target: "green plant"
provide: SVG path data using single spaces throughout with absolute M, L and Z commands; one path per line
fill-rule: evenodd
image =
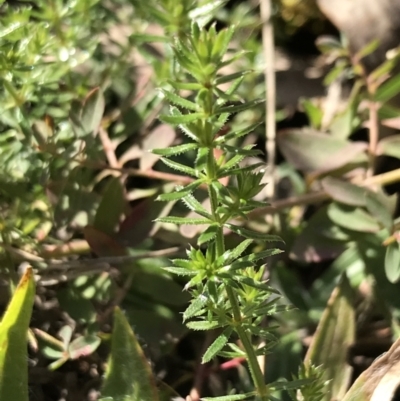
M 261 325 L 266 316 L 287 310 L 287 306 L 279 304 L 278 292 L 268 285 L 265 279 L 266 265 L 256 263 L 282 251 L 274 248 L 246 254 L 246 250 L 256 243 L 282 241 L 277 236 L 248 229 L 243 225 L 248 213 L 266 204 L 253 199 L 264 189 L 262 164 L 242 165 L 242 161 L 247 157 L 260 155 L 260 151 L 251 146 L 240 146 L 240 139 L 253 130 L 253 125 L 240 130 L 222 131 L 231 114 L 250 108 L 260 101 L 239 102 L 236 93 L 245 73 L 219 74 L 220 70 L 241 57 L 242 53 L 230 54 L 229 45 L 234 32 L 233 27 L 217 32 L 214 26 L 206 30 L 193 23 L 190 37 L 175 41 L 173 49 L 179 68 L 191 78 L 169 82 L 175 91 L 163 89 L 163 94 L 172 104 L 169 115 L 161 115 L 162 121 L 179 127 L 191 141 L 174 147 L 153 150 L 168 167 L 193 177 L 194 181 L 190 184 L 178 187 L 172 192 L 160 195 L 157 200 L 166 201 L 181 200 L 191 211 L 197 214 L 196 218 L 172 216 L 156 219 L 162 223 L 206 226 L 197 241 L 199 248 L 192 248 L 187 251 L 187 259 L 173 259 L 173 266 L 165 268 L 170 272 L 190 278 L 185 287 L 192 294 L 192 301 L 182 316 L 191 330 L 210 330 L 217 329 L 221 332 L 203 355 L 203 364 L 217 355 L 233 358 L 246 357 L 256 391 L 247 394 L 227 396 L 226 399 L 247 399 L 255 396 L 267 401 L 275 383 L 266 385 L 257 357 L 266 353 L 276 341 L 270 329 Z M 232 249 L 226 249 L 224 229 L 246 238 Z M 196 152 L 195 165 L 190 166 L 174 161 L 173 157 L 190 151 Z M 194 195 L 195 191 L 202 186 L 206 187 L 209 198 L 209 207 L 204 207 Z M 179 90 L 191 90 L 193 101 L 180 97 Z M 243 350 L 230 340 L 233 335 L 237 335 L 243 346 Z M 254 337 L 266 343 L 258 349 L 253 342 Z M 225 92 L 219 87 L 226 82 L 232 83 Z

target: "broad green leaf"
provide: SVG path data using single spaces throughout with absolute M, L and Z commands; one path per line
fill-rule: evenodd
M 0 400 L 9 400 L 28 401 L 28 396 L 27 335 L 31 316 L 35 293 L 35 286 L 32 268 L 28 268 L 22 277 L 15 291 L 3 317 L 0 324 Z
M 380 155 L 384 155 L 389 156 L 400 159 L 400 135 L 394 135 L 381 139 L 383 140 L 380 140 L 377 146 L 377 154 Z
M 370 193 L 366 193 L 366 203 L 367 209 L 370 213 L 380 223 L 391 232 L 393 225 L 393 217 L 388 209 L 379 198 L 377 194 L 372 192 L 368 192 Z
M 103 115 L 105 106 L 105 102 L 103 94 L 100 88 L 95 88 L 88 94 L 84 102 L 81 113 L 81 124 L 84 130 L 87 134 L 91 133 L 99 128 Z
M 366 189 L 353 184 L 333 177 L 326 177 L 321 182 L 324 190 L 328 193 L 331 198 L 337 201 L 348 205 L 357 206 L 366 206 L 365 195 Z
M 378 222 L 369 214 L 365 210 L 361 208 L 352 207 L 336 204 L 338 203 L 333 203 L 328 206 L 327 213 L 330 219 L 335 223 L 340 226 L 349 230 L 363 232 L 377 232 L 380 230 L 380 226 Z
M 395 283 L 399 281 L 400 277 L 400 247 L 396 240 L 396 242 L 389 244 L 386 250 L 384 263 L 385 267 L 385 272 L 388 279 L 391 283 Z
M 400 359 L 400 339 L 398 339 L 392 346 L 389 351 L 374 361 L 371 366 L 360 375 L 351 387 L 342 400 L 343 401 L 393 401 L 397 398 L 394 396 L 399 384 L 399 375 L 400 367 L 399 363 Z
M 114 232 L 120 221 L 120 219 L 125 210 L 126 204 L 124 194 L 124 190 L 119 177 L 112 177 L 106 187 L 96 213 L 93 225 L 94 228 L 106 234 L 110 235 Z
M 232 327 L 228 327 L 221 333 L 209 347 L 205 353 L 202 358 L 202 363 L 206 363 L 208 362 L 217 355 L 220 350 L 226 345 L 229 340 L 231 334 L 233 330 L 233 328 Z
M 366 161 L 366 156 L 364 153 L 367 148 L 367 144 L 363 142 L 352 142 L 317 132 L 308 130 L 288 130 L 278 135 L 278 146 L 288 162 L 292 163 L 297 168 L 303 171 L 310 172 L 325 172 L 337 169 L 351 162 L 362 162 Z
M 114 401 L 156 401 L 159 399 L 157 390 L 155 384 L 155 380 L 152 374 L 151 369 L 141 348 L 126 318 L 119 308 L 116 308 L 114 314 L 114 323 L 111 340 L 111 351 L 107 366 L 105 377 L 101 393 L 103 397 L 112 397 Z
M 335 399 L 342 400 L 350 382 L 352 374 L 352 368 L 347 362 L 347 356 L 351 345 L 355 339 L 355 312 L 353 306 L 353 295 L 352 290 L 345 274 L 332 294 L 320 321 L 310 346 L 305 357 L 305 365 L 323 366 L 325 380 L 329 381 L 326 387 L 327 391 L 323 401 L 329 401 Z

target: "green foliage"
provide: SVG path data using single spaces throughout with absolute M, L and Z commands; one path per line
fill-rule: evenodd
M 2 279 L 16 284 L 16 270 L 22 261 L 32 263 L 39 288 L 29 340 L 31 364 L 65 374 L 78 366 L 92 366 L 84 380 L 93 381 L 92 373 L 102 377 L 107 345 L 109 314 L 119 303 L 126 313 L 116 310 L 102 398 L 106 400 L 166 400 L 179 396 L 164 383 L 155 387 L 153 374 L 132 330 L 146 345 L 158 376 L 164 376 L 163 361 L 179 361 L 165 367 L 165 382 L 185 392 L 193 376 L 204 377 L 205 390 L 217 400 L 266 399 L 318 401 L 330 397 L 366 400 L 365 388 L 375 368 L 364 373 L 345 396 L 351 373 L 344 357 L 357 329 L 370 334 L 371 303 L 374 317 L 398 334 L 400 269 L 399 220 L 394 218 L 395 198 L 386 194 L 383 186 L 399 182 L 399 170 L 377 175 L 377 159 L 383 155 L 400 159 L 399 134 L 376 140 L 353 139 L 358 129 L 377 122 L 397 129 L 399 76 L 393 73 L 398 54 L 367 75 L 358 60 L 376 49 L 376 40 L 352 57 L 338 40 L 326 37 L 317 43 L 335 64 L 324 80 L 328 86 L 349 77 L 356 82 L 349 97 L 333 112 L 314 99 L 302 99 L 300 104 L 311 127 L 284 130 L 276 141 L 284 160 L 276 166 L 277 197 L 268 206 L 264 189 L 268 175 L 263 157 L 265 92 L 260 17 L 249 1 L 227 7 L 225 1 L 203 0 L 40 1 L 34 2 L 3 2 L 0 7 L 0 78 L 4 86 L 0 94 L 0 222 Z M 12 341 L 3 349 L 4 377 L 18 377 L 19 393 L 7 394 L 0 399 L 27 399 L 25 336 L 33 297 L 32 281 L 23 292 L 19 286 L 9 308 L 18 309 L 10 319 L 8 310 L 1 324 Z M 283 39 L 279 24 L 287 20 L 286 32 L 304 25 L 306 16 L 319 19 L 314 3 L 275 1 L 276 39 Z M 398 343 L 378 367 L 381 374 L 397 358 Z M 289 382 L 299 365 L 307 338 L 313 337 L 297 378 Z M 180 356 L 181 344 L 204 354 Z M 372 389 L 378 398 L 384 389 L 379 375 Z M 220 371 L 237 362 L 234 376 Z M 352 296 L 360 287 L 359 304 L 355 310 Z M 195 360 L 214 364 L 203 372 Z M 1 380 L 3 390 L 15 385 L 13 380 Z M 275 248 L 283 242 L 287 253 Z M 296 307 L 287 306 L 280 293 Z M 16 298 L 25 306 L 14 308 Z M 286 114 L 278 110 L 277 120 Z M 9 363 L 9 350 L 15 359 Z
M 24 401 L 28 401 L 27 335 L 31 316 L 35 293 L 35 287 L 32 269 L 28 268 L 22 277 L 14 293 L 0 324 L 0 343 L 2 344 L 0 352 L 0 397 L 3 399 L 14 399 Z
M 158 400 L 158 394 L 150 368 L 150 367 L 128 322 L 121 311 L 117 308 L 114 312 L 114 320 L 113 331 L 111 339 L 111 351 L 102 390 L 102 396 L 106 398 L 109 397 L 114 401 L 121 401 Z

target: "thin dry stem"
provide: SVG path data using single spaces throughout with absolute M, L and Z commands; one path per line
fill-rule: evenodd
M 275 177 L 276 143 L 276 124 L 275 120 L 276 102 L 276 87 L 274 59 L 274 36 L 272 20 L 272 5 L 271 0 L 260 0 L 260 9 L 261 19 L 263 24 L 262 33 L 265 62 L 266 105 L 266 142 L 267 164 L 269 176 L 269 182 L 266 188 L 268 198 L 273 198 L 275 194 Z

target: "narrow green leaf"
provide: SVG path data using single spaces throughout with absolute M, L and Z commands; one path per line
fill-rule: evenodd
M 176 146 L 166 148 L 154 149 L 151 150 L 153 153 L 162 156 L 172 156 L 181 154 L 198 148 L 198 144 L 196 143 L 187 143 L 189 144 L 184 144 Z
M 241 276 L 236 278 L 241 283 L 248 286 L 261 290 L 267 293 L 275 293 L 273 294 L 279 293 L 278 291 L 269 286 L 265 283 L 257 281 L 249 277 L 245 277 Z
M 161 121 L 173 125 L 187 124 L 204 118 L 204 115 L 201 113 L 187 113 L 189 114 L 173 115 L 162 115 L 159 117 Z
M 192 276 L 197 274 L 196 272 L 186 268 L 176 267 L 172 267 L 163 267 L 163 270 L 165 270 L 171 273 L 184 276 Z
M 171 168 L 189 175 L 193 176 L 197 178 L 199 176 L 198 175 L 197 171 L 192 168 L 187 166 L 173 161 L 169 159 L 163 157 L 161 160 L 164 164 Z
M 246 238 L 252 239 L 255 240 L 259 240 L 269 242 L 285 242 L 279 236 L 262 233 L 247 229 L 243 227 L 232 225 L 234 224 L 226 223 L 225 226 L 234 232 Z
M 350 345 L 355 341 L 355 314 L 353 306 L 353 293 L 349 283 L 347 277 L 343 276 L 340 282 L 333 292 L 325 309 L 305 358 L 305 365 L 324 366 L 324 380 L 329 381 L 327 385 L 327 391 L 322 401 L 329 401 L 333 399 L 342 400 L 345 394 L 351 379 L 352 373 L 352 368 L 347 362 L 347 357 Z
M 181 199 L 187 207 L 192 211 L 210 220 L 213 219 L 211 215 L 195 197 L 191 194 L 190 194 L 185 197 Z
M 162 92 L 167 99 L 173 104 L 177 105 L 189 110 L 194 111 L 198 111 L 198 106 L 194 103 L 171 92 L 166 90 L 162 90 Z
M 243 71 L 242 71 L 226 75 L 223 75 L 219 77 L 215 80 L 215 84 L 218 85 L 220 85 L 224 83 L 230 82 L 238 78 L 242 78 L 253 71 L 254 70 L 245 70 Z M 243 79 L 239 80 L 242 81 L 242 80 Z
M 207 302 L 208 298 L 204 295 L 201 295 L 197 297 L 193 299 L 193 300 L 183 314 L 183 319 L 184 321 L 190 318 L 198 315 L 198 313 L 204 306 Z
M 270 257 L 276 255 L 283 253 L 284 251 L 280 249 L 268 249 L 263 251 L 251 254 L 243 257 L 238 260 L 241 261 L 248 261 L 253 262 Z
M 199 246 L 214 239 L 218 231 L 218 226 L 216 225 L 212 225 L 208 227 L 206 227 L 208 228 L 199 235 L 197 242 Z
M 251 132 L 253 131 L 261 125 L 261 123 L 257 123 L 249 126 L 241 130 L 237 131 L 233 131 L 221 136 L 214 141 L 217 143 L 223 143 L 230 140 L 235 139 L 237 139 L 247 135 Z
M 95 88 L 89 93 L 84 102 L 81 113 L 81 124 L 86 134 L 87 133 L 91 133 L 99 128 L 103 115 L 105 107 L 105 102 L 103 94 L 100 88 Z
M 386 276 L 391 283 L 395 283 L 399 281 L 400 277 L 400 247 L 396 240 L 396 242 L 389 244 L 386 250 L 384 263 Z
M 223 263 L 228 264 L 226 263 L 230 263 L 240 257 L 246 249 L 250 246 L 253 241 L 252 239 L 248 239 L 243 241 L 237 246 L 233 249 L 232 250 L 228 250 L 222 255 Z
M 189 218 L 183 217 L 169 216 L 165 216 L 167 217 L 162 217 L 155 220 L 158 222 L 171 224 L 182 225 L 180 224 L 191 225 L 213 224 L 211 223 L 214 223 L 208 219 L 202 218 Z
M 158 202 L 159 201 L 171 201 L 180 199 L 187 195 L 191 193 L 195 190 L 202 184 L 204 180 L 203 179 L 199 179 L 182 188 L 171 193 L 162 194 L 157 197 Z
M 255 392 L 248 392 L 250 393 L 240 394 L 234 394 L 225 396 L 217 397 L 206 397 L 200 399 L 203 401 L 236 401 L 245 400 L 251 398 L 252 398 L 256 395 Z
M 257 99 L 246 103 L 230 105 L 229 106 L 221 107 L 217 108 L 216 113 L 220 114 L 221 113 L 230 113 L 228 114 L 236 113 L 247 110 L 253 108 L 258 105 L 262 104 L 266 101 L 263 99 Z
M 379 102 L 385 103 L 392 98 L 397 95 L 400 91 L 400 74 L 395 75 L 395 76 L 384 83 L 377 89 L 375 97 L 375 100 Z
M 114 324 L 111 341 L 111 352 L 108 363 L 104 381 L 101 393 L 103 397 L 112 397 L 114 401 L 156 401 L 159 399 L 154 377 L 152 374 L 151 369 L 141 348 L 127 320 L 119 308 L 116 308 L 114 314 Z
M 27 336 L 35 294 L 35 286 L 32 268 L 28 268 L 22 277 L 13 295 L 0 324 L 0 400 L 9 400 L 28 401 L 28 395 Z
M 156 200 L 159 201 L 172 201 L 181 199 L 188 195 L 192 192 L 191 190 L 187 190 L 183 189 L 183 190 L 174 191 L 169 193 L 165 193 L 158 196 Z
M 400 159 L 400 135 L 394 135 L 392 136 L 386 137 L 379 141 L 377 148 L 377 154 L 379 155 L 383 155 L 390 156 L 395 158 Z
M 214 329 L 221 326 L 221 325 L 219 322 L 215 321 L 207 322 L 209 321 L 197 321 L 193 322 L 189 322 L 185 325 L 189 328 L 193 330 L 201 330 L 201 331 L 205 330 L 209 330 Z
M 111 235 L 115 230 L 118 225 L 127 205 L 125 201 L 124 190 L 119 177 L 112 177 L 109 182 L 108 182 L 95 215 L 93 226 L 104 233 Z
M 230 337 L 233 330 L 233 328 L 231 327 L 227 327 L 223 332 L 223 333 L 218 336 L 213 343 L 212 343 L 204 354 L 202 358 L 202 363 L 206 363 L 208 362 L 215 357 L 228 342 Z

